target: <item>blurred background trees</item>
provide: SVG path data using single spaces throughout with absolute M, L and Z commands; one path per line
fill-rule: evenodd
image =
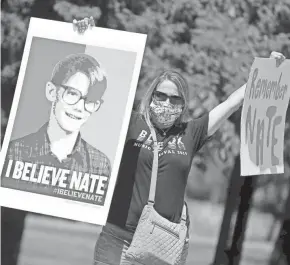
M 246 82 L 254 56 L 268 57 L 272 50 L 282 51 L 286 57 L 290 59 L 290 0 L 181 0 L 177 1 L 153 0 L 69 0 L 2 0 L 1 22 L 2 28 L 2 53 L 1 60 L 2 110 L 1 129 L 3 138 L 15 88 L 30 16 L 70 22 L 75 18 L 80 19 L 86 16 L 93 16 L 98 26 L 148 34 L 147 44 L 142 67 L 134 106 L 136 107 L 146 88 L 157 72 L 167 68 L 176 69 L 184 75 L 190 85 L 190 106 L 192 115 L 199 116 L 223 101 L 236 89 Z M 194 159 L 190 175 L 187 194 L 192 198 L 211 201 L 217 203 L 224 203 L 229 178 L 239 151 L 240 110 L 224 124 L 222 128 Z M 285 173 L 279 175 L 259 176 L 254 198 L 254 206 L 261 211 L 272 213 L 273 218 L 273 228 L 267 236 L 271 239 L 277 223 L 284 218 L 285 202 L 289 193 L 290 163 L 290 111 L 288 107 L 285 132 Z

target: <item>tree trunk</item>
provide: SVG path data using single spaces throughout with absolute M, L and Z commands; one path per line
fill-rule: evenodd
M 272 215 L 272 222 L 267 235 L 266 237 L 266 241 L 270 242 L 270 240 L 271 242 L 273 238 L 276 230 L 278 219 L 275 215 Z
M 213 262 L 214 265 L 228 264 L 228 258 L 227 253 L 230 235 L 231 227 L 231 222 L 234 211 L 238 202 L 238 197 L 239 191 L 244 179 L 240 177 L 240 156 L 237 156 L 235 160 L 235 164 L 230 178 L 230 182 L 228 188 L 228 193 L 225 205 L 225 208 L 221 227 L 219 237 Z
M 229 253 L 228 251 L 229 261 L 229 265 L 239 265 L 240 263 L 243 246 L 248 219 L 250 209 L 254 191 L 255 184 L 258 176 L 246 176 L 241 189 L 240 196 L 240 202 L 234 230 L 232 243 Z
M 239 191 L 243 183 L 244 179 L 240 175 L 240 154 L 235 159 L 234 167 L 230 177 L 227 196 L 226 200 L 224 213 L 222 222 L 218 241 L 215 254 L 213 261 L 213 265 L 219 265 L 228 263 L 228 250 L 229 244 L 231 237 L 231 223 L 233 214 L 238 203 L 239 197 Z M 229 120 L 233 122 L 235 126 L 236 133 L 240 136 L 241 109 L 230 116 Z
M 108 27 L 109 16 L 110 8 L 110 2 L 112 1 L 108 0 L 105 0 L 107 1 L 100 1 L 99 5 L 98 5 L 101 10 L 101 16 L 98 22 L 98 26 L 103 27 Z
M 290 216 L 289 212 L 290 208 L 290 184 L 289 186 L 289 191 L 287 200 L 285 205 L 283 222 L 282 223 L 279 234 L 275 243 L 274 247 L 269 264 L 270 265 L 289 265 L 290 263 L 290 251 L 289 253 L 290 247 Z

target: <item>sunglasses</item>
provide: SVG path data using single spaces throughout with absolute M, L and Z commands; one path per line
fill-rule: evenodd
M 184 101 L 182 97 L 174 95 L 171 96 L 159 91 L 154 91 L 153 95 L 156 100 L 161 101 L 167 101 L 165 100 L 169 99 L 170 103 L 174 105 L 183 105 L 184 103 Z
M 87 100 L 86 96 L 82 96 L 82 93 L 78 90 L 69 86 L 61 85 L 61 87 L 65 89 L 65 90 L 62 95 L 62 98 L 65 103 L 69 105 L 74 105 L 78 103 L 81 99 L 84 99 L 84 104 L 85 110 L 91 113 L 95 112 L 100 106 L 103 102 L 103 100 L 101 99 L 97 100 L 96 102 Z

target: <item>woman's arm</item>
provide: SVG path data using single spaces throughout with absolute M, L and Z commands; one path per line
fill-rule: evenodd
M 208 135 L 209 136 L 213 135 L 220 127 L 224 121 L 230 117 L 234 112 L 238 110 L 243 103 L 244 96 L 246 87 L 246 82 L 245 84 L 232 93 L 225 101 L 221 103 L 212 110 L 211 110 L 209 114 Z
M 234 112 L 238 110 L 243 103 L 245 93 L 246 85 L 245 83 L 243 86 L 242 86 L 234 92 L 222 103 L 217 106 L 212 110 L 211 110 L 209 114 L 208 135 L 209 136 L 213 135 L 220 127 L 223 122 L 231 116 Z M 272 52 L 269 58 L 273 58 L 277 61 L 277 65 L 279 65 L 285 60 L 285 56 L 283 54 L 276 52 Z

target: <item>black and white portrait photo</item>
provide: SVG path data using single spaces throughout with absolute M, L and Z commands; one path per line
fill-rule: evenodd
M 72 39 L 79 37 L 72 29 L 72 25 L 36 19 L 33 18 L 30 24 L 30 34 L 27 38 L 25 55 L 22 62 L 22 81 L 20 73 L 18 87 L 10 117 L 11 133 L 7 130 L 3 146 L 5 154 L 1 177 L 1 188 L 12 196 L 16 193 L 20 196 L 37 196 L 30 205 L 29 201 L 17 200 L 14 205 L 5 195 L 1 195 L 9 206 L 39 212 L 38 205 L 43 204 L 49 205 L 41 208 L 41 213 L 45 213 L 58 216 L 59 208 L 68 204 L 72 209 L 72 215 L 68 209 L 64 217 L 85 221 L 86 215 L 80 216 L 72 207 L 82 207 L 88 211 L 95 207 L 101 214 L 88 214 L 88 221 L 96 223 L 106 219 L 105 209 L 109 204 L 108 191 L 113 188 L 117 171 L 125 133 L 135 94 L 134 77 L 138 78 L 138 71 L 141 63 L 139 57 L 143 52 L 145 41 L 145 35 L 138 34 L 136 49 L 128 47 L 122 48 L 116 43 L 110 44 L 109 36 L 114 39 L 115 31 L 101 30 L 101 33 L 95 32 L 96 28 L 89 32 L 92 43 L 86 44 L 88 40 L 82 39 L 82 43 L 70 42 L 70 36 L 63 35 L 63 39 L 46 36 L 38 36 L 37 30 L 46 35 L 51 32 L 44 27 L 54 27 L 53 31 L 56 36 L 63 30 L 70 33 Z M 104 40 L 100 45 L 92 45 L 95 40 Z

